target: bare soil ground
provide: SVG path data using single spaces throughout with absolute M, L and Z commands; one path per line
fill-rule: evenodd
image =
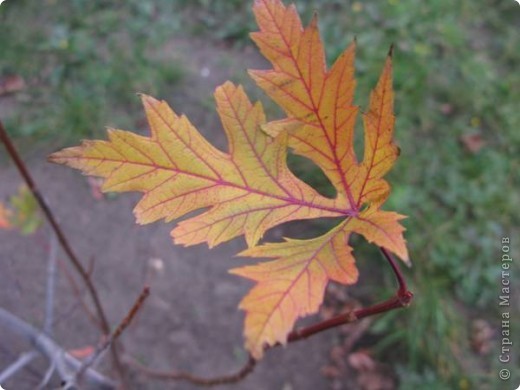
M 227 273 L 228 269 L 244 264 L 244 260 L 233 256 L 246 246 L 241 238 L 210 250 L 204 245 L 187 248 L 174 246 L 168 234 L 174 224 L 155 223 L 147 226 L 136 226 L 131 210 L 139 197 L 134 194 L 96 200 L 85 178 L 75 171 L 47 163 L 42 154 L 27 161 L 34 177 L 83 263 L 94 262 L 93 278 L 111 322 L 115 326 L 125 314 L 146 282 L 151 286 L 151 294 L 135 322 L 123 335 L 122 340 L 127 353 L 152 368 L 187 370 L 203 376 L 221 375 L 236 370 L 246 359 L 242 339 L 243 313 L 237 309 L 239 301 L 252 285 L 246 281 Z M 205 42 L 180 42 L 172 42 L 171 56 L 184 58 L 188 74 L 179 89 L 160 97 L 170 102 L 177 112 L 184 112 L 215 145 L 224 149 L 226 142 L 215 114 L 209 107 L 201 107 L 201 102 L 208 101 L 215 87 L 227 79 L 235 77 L 238 70 L 244 79 L 246 68 L 258 66 L 260 59 L 253 53 L 215 47 Z M 45 227 L 33 236 L 25 237 L 14 231 L 0 231 L 0 306 L 39 327 L 43 321 L 49 228 Z M 248 378 L 233 387 L 239 389 L 296 389 L 309 390 L 329 388 L 329 381 L 320 374 L 320 368 L 328 363 L 330 350 L 336 336 L 334 330 L 282 349 L 271 350 Z M 67 351 L 99 343 L 99 333 L 85 315 L 71 289 L 63 271 L 64 267 L 71 270 L 61 249 L 58 256 L 60 261 L 55 308 L 55 338 Z M 4 329 L 0 329 L 0 371 L 28 347 Z M 39 382 L 46 367 L 43 360 L 2 385 L 7 389 L 32 389 Z M 12 165 L 0 167 L 0 200 L 15 192 L 22 181 Z M 193 389 L 191 385 L 178 382 L 156 382 L 135 374 L 133 380 L 135 389 Z M 349 380 L 345 380 L 341 388 L 350 389 L 358 388 Z M 99 370 L 108 374 L 106 358 Z

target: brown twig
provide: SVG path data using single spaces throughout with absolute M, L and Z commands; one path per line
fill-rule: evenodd
M 99 320 L 88 306 L 83 297 L 83 293 L 77 283 L 70 271 L 65 265 L 61 259 L 58 259 L 60 268 L 69 283 L 71 289 L 73 294 L 76 298 L 87 317 L 91 321 L 93 325 L 100 329 L 103 333 L 103 328 Z M 89 270 L 88 272 L 89 276 L 91 273 Z
M 236 373 L 212 378 L 204 378 L 185 372 L 164 371 L 154 370 L 143 365 L 130 358 L 125 357 L 125 360 L 129 365 L 145 375 L 156 380 L 163 380 L 167 381 L 172 380 L 177 380 L 186 381 L 196 385 L 208 387 L 226 384 L 231 384 L 239 382 L 249 375 L 255 368 L 257 361 L 251 356 L 249 356 L 247 362 Z
M 302 340 L 332 328 L 360 320 L 364 318 L 399 308 L 407 307 L 411 302 L 413 298 L 413 294 L 408 290 L 406 282 L 398 265 L 391 253 L 384 248 L 380 247 L 381 251 L 391 267 L 398 283 L 398 289 L 395 295 L 391 298 L 380 303 L 364 308 L 345 313 L 332 318 L 304 328 L 295 330 L 290 333 L 287 338 L 287 343 L 290 343 Z M 186 372 L 164 371 L 154 370 L 125 357 L 129 365 L 148 377 L 158 380 L 178 380 L 187 381 L 196 385 L 209 387 L 224 384 L 229 384 L 238 382 L 242 380 L 255 369 L 257 361 L 249 354 L 248 361 L 236 373 L 229 375 L 211 378 L 203 378 Z M 265 347 L 266 351 L 272 347 Z M 278 346 L 281 344 L 276 344 L 273 348 Z
M 144 303 L 144 302 L 148 297 L 150 292 L 150 288 L 146 285 L 141 292 L 139 296 L 134 303 L 131 309 L 125 317 L 118 326 L 115 331 L 111 336 L 112 340 L 116 340 L 129 325 L 136 315 Z
M 120 323 L 115 330 L 96 350 L 83 364 L 76 376 L 77 380 L 77 384 L 81 382 L 81 378 L 85 371 L 95 363 L 95 362 L 101 355 L 112 343 L 116 341 L 130 324 L 143 305 L 145 300 L 149 297 L 150 290 L 149 286 L 145 286 L 136 300 L 127 314 Z
M 85 284 L 93 302 L 102 327 L 103 332 L 107 337 L 110 333 L 110 327 L 98 294 L 87 272 L 72 249 L 66 237 L 55 218 L 51 210 L 44 199 L 35 183 L 26 166 L 13 144 L 1 121 L 0 122 L 0 139 L 4 144 L 8 153 L 28 187 L 32 193 L 56 235 L 60 244 L 78 273 Z M 120 361 L 116 342 L 111 345 L 111 352 L 115 369 L 123 382 L 124 380 L 124 371 Z

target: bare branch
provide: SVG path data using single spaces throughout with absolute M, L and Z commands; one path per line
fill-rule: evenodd
M 83 373 L 97 361 L 105 350 L 116 340 L 117 340 L 124 331 L 131 323 L 149 295 L 150 291 L 150 287 L 145 286 L 131 308 L 127 315 L 123 319 L 111 336 L 106 339 L 87 360 L 86 359 L 76 374 L 78 384 L 81 380 Z
M 43 331 L 50 336 L 52 336 L 52 331 L 54 316 L 54 303 L 56 275 L 57 251 L 57 243 L 55 235 L 51 233 L 49 249 L 49 254 L 47 266 L 47 277 L 45 311 L 45 320 L 44 324 Z
M 103 328 L 99 320 L 91 310 L 83 297 L 84 290 L 79 287 L 70 271 L 64 263 L 63 261 L 59 261 L 58 264 L 60 268 L 60 271 L 62 271 L 66 278 L 71 288 L 72 292 L 76 298 L 87 317 L 92 323 L 96 327 L 102 331 Z
M 48 384 L 52 377 L 52 376 L 56 370 L 56 365 L 54 361 L 51 361 L 49 367 L 40 383 L 37 388 L 37 390 L 44 390 L 46 385 Z
M 18 371 L 22 369 L 38 356 L 38 354 L 35 350 L 30 352 L 27 352 L 20 355 L 19 358 L 6 368 L 0 373 L 0 383 L 3 383 L 8 380 L 11 376 L 15 375 Z
M 34 347 L 38 351 L 47 358 L 55 367 L 61 379 L 67 384 L 74 383 L 75 378 L 75 374 L 81 366 L 81 362 L 73 357 L 65 351 L 47 335 L 3 308 L 0 308 L 0 322 L 15 333 L 29 341 Z M 114 390 L 116 387 L 116 383 L 92 369 L 86 369 L 84 376 L 84 382 L 88 389 L 105 390 Z
M 196 385 L 208 387 L 226 384 L 231 384 L 239 382 L 249 375 L 255 368 L 257 361 L 251 356 L 249 356 L 247 361 L 236 373 L 212 378 L 203 378 L 187 372 L 164 371 L 154 370 L 142 365 L 129 357 L 124 357 L 125 361 L 132 367 L 148 377 L 165 381 L 175 380 L 186 381 Z

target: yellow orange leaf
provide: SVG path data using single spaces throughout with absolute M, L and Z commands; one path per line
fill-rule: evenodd
M 261 358 L 265 344 L 285 343 L 287 335 L 298 318 L 316 312 L 322 302 L 326 285 L 330 279 L 347 285 L 357 282 L 358 273 L 348 242 L 350 231 L 346 221 L 323 236 L 309 240 L 294 240 L 288 239 L 283 243 L 268 244 L 248 249 L 240 254 L 244 256 L 276 258 L 276 260 L 255 265 L 234 269 L 229 272 L 257 281 L 256 285 L 242 301 L 239 307 L 247 311 L 245 326 L 246 345 L 256 359 Z
M 227 154 L 213 147 L 184 116 L 177 115 L 166 103 L 147 96 L 142 97 L 151 130 L 149 138 L 120 130 L 109 129 L 108 141 L 84 141 L 81 146 L 67 149 L 50 156 L 50 160 L 80 169 L 86 174 L 105 178 L 102 191 L 138 191 L 144 194 L 134 210 L 138 223 L 148 223 L 161 219 L 168 222 L 194 211 L 202 212 L 179 223 L 172 231 L 174 242 L 185 245 L 206 242 L 210 247 L 243 234 L 249 247 L 240 255 L 274 260 L 231 270 L 233 274 L 245 277 L 256 283 L 240 304 L 246 315 L 244 332 L 248 349 L 255 358 L 260 359 L 266 345 L 283 344 L 298 318 L 316 312 L 321 304 L 326 285 L 331 280 L 346 284 L 356 283 L 358 274 L 349 240 L 351 234 L 360 234 L 368 241 L 392 251 L 405 261 L 409 260 L 400 220 L 405 216 L 380 209 L 390 193 L 390 187 L 383 177 L 392 167 L 400 151 L 393 142 L 394 122 L 391 54 L 387 59 L 379 80 L 371 95 L 368 110 L 363 114 L 364 132 L 364 153 L 360 160 L 354 150 L 354 131 L 358 108 L 353 102 L 355 86 L 354 71 L 355 43 L 351 44 L 328 70 L 316 15 L 305 29 L 294 6 L 284 6 L 280 0 L 255 0 L 253 9 L 261 31 L 251 34 L 263 54 L 272 65 L 272 69 L 250 71 L 251 78 L 285 111 L 286 118 L 267 123 L 261 104 L 251 104 L 242 88 L 227 82 L 215 91 L 217 109 L 230 146 Z M 258 241 L 269 228 L 288 221 L 340 216 L 343 220 L 327 233 L 314 239 L 302 240 L 287 239 L 283 242 L 258 245 Z M 333 199 L 324 197 L 292 174 L 285 161 L 288 147 L 313 161 L 331 181 L 337 194 Z
M 15 229 L 26 235 L 34 233 L 41 225 L 43 221 L 39 209 L 37 202 L 32 193 L 27 186 L 21 185 L 19 188 L 18 193 L 10 197 L 8 204 L 0 203 L 0 229 Z
M 182 222 L 171 232 L 176 243 L 190 245 L 205 242 L 212 246 L 244 234 L 249 246 L 256 244 L 266 230 L 271 227 L 290 220 L 345 215 L 345 211 L 336 206 L 336 201 L 322 197 L 313 189 L 295 177 L 286 166 L 286 136 L 273 138 L 261 131 L 260 126 L 266 122 L 261 104 L 251 105 L 242 88 L 228 82 L 216 90 L 215 96 L 220 116 L 229 141 L 229 154 L 223 153 L 208 143 L 184 116 L 177 116 L 166 103 L 143 95 L 143 101 L 151 128 L 151 138 L 119 130 L 109 130 L 109 141 L 85 141 L 81 146 L 66 149 L 50 156 L 51 161 L 65 164 L 83 170 L 86 174 L 104 177 L 103 191 L 138 191 L 146 193 L 134 209 L 138 223 L 148 223 L 163 218 L 170 221 L 196 210 L 211 207 L 208 211 Z
M 398 222 L 406 216 L 393 212 L 384 211 L 372 206 L 362 212 L 355 218 L 352 217 L 350 227 L 353 231 L 362 235 L 369 241 L 386 248 L 398 255 L 405 262 L 409 263 L 408 253 L 405 241 L 403 237 L 404 228 Z
M 349 218 L 321 237 L 308 240 L 287 240 L 283 243 L 267 244 L 248 249 L 239 255 L 254 257 L 276 258 L 276 260 L 255 265 L 234 269 L 229 272 L 254 280 L 258 283 L 241 302 L 240 307 L 247 312 L 245 326 L 246 345 L 256 359 L 262 356 L 265 345 L 283 344 L 298 318 L 317 312 L 322 301 L 326 285 L 331 280 L 345 284 L 352 284 L 357 281 L 358 273 L 348 242 L 351 233 L 355 232 L 363 235 L 368 241 L 390 249 L 404 259 L 408 258 L 405 242 L 402 238 L 403 228 L 397 222 L 404 217 L 396 213 L 367 208 L 355 218 Z
M 399 150 L 393 141 L 393 136 L 395 119 L 393 111 L 392 65 L 391 52 L 386 61 L 384 68 L 377 85 L 371 95 L 369 109 L 363 116 L 365 135 L 364 158 L 356 177 L 354 194 L 358 208 L 365 202 L 381 204 L 385 201 L 390 191 L 388 183 L 381 178 L 390 170 L 399 154 Z
M 341 55 L 329 73 L 326 68 L 323 46 L 319 37 L 316 16 L 307 28 L 303 28 L 294 6 L 284 7 L 280 1 L 264 0 L 256 0 L 254 10 L 261 32 L 252 33 L 252 38 L 257 44 L 264 55 L 273 65 L 272 70 L 255 70 L 249 72 L 258 85 L 288 114 L 289 118 L 264 127 L 269 134 L 277 134 L 287 126 L 290 136 L 289 144 L 298 153 L 311 159 L 321 168 L 338 191 L 338 199 L 345 208 L 356 209 L 356 201 L 351 193 L 351 185 L 356 177 L 356 162 L 353 147 L 354 125 L 358 108 L 352 105 L 353 95 L 355 86 L 353 65 L 355 45 L 353 44 Z
M 326 250 L 328 261 L 339 265 L 338 258 L 350 266 L 343 269 L 343 280 L 338 280 L 337 274 L 327 272 L 321 251 L 311 250 L 316 241 L 289 242 L 259 246 L 244 252 L 245 256 L 272 257 L 275 247 L 277 260 L 256 266 L 231 271 L 258 282 L 239 306 L 246 311 L 245 333 L 247 346 L 255 357 L 261 357 L 265 344 L 284 343 L 297 318 L 316 312 L 323 298 L 323 291 L 328 280 L 337 280 L 347 284 L 355 282 L 356 278 L 347 275 L 358 275 L 347 244 L 350 233 L 362 234 L 368 241 L 389 249 L 408 262 L 408 255 L 403 235 L 404 228 L 399 224 L 400 214 L 380 210 L 390 191 L 389 185 L 382 178 L 392 166 L 398 155 L 398 149 L 393 142 L 394 123 L 391 55 L 388 57 L 378 84 L 372 93 L 368 111 L 363 115 L 365 134 L 365 149 L 362 161 L 358 162 L 353 145 L 355 121 L 358 108 L 353 105 L 355 43 L 351 44 L 328 71 L 325 64 L 323 46 L 319 38 L 316 18 L 304 29 L 293 6 L 286 7 L 278 0 L 256 0 L 254 10 L 260 31 L 251 35 L 263 54 L 273 65 L 273 69 L 250 71 L 251 76 L 266 93 L 285 110 L 287 118 L 264 125 L 263 130 L 275 138 L 286 133 L 289 137 L 289 146 L 318 165 L 336 188 L 338 205 L 350 211 L 352 217 L 331 232 L 342 232 L 343 245 L 337 245 L 337 234 L 327 234 L 315 240 Z

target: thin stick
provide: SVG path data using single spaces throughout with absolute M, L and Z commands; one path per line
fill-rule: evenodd
M 250 354 L 247 361 L 236 373 L 212 378 L 204 378 L 185 372 L 163 371 L 155 370 L 148 368 L 132 359 L 125 357 L 125 361 L 131 366 L 150 378 L 166 381 L 175 380 L 186 381 L 196 385 L 208 387 L 226 384 L 231 384 L 239 382 L 249 375 L 254 369 L 257 362 Z
M 93 302 L 102 326 L 103 333 L 107 336 L 110 334 L 110 327 L 98 294 L 87 272 L 72 249 L 67 239 L 55 218 L 51 210 L 40 193 L 25 164 L 13 144 L 1 121 L 0 122 L 0 139 L 4 144 L 9 155 L 35 198 L 56 235 L 60 244 L 78 273 L 85 284 Z M 120 361 L 116 342 L 111 345 L 111 351 L 114 365 L 116 370 L 122 381 L 124 381 L 124 371 Z
M 412 296 L 410 292 L 410 296 L 402 297 L 395 296 L 378 304 L 377 304 L 351 312 L 342 314 L 325 321 L 300 329 L 295 330 L 288 335 L 288 342 L 293 342 L 308 338 L 314 335 L 338 326 L 353 322 L 367 317 L 407 306 L 411 301 Z
M 118 326 L 114 332 L 111 337 L 112 341 L 116 340 L 129 325 L 136 315 L 144 303 L 144 302 L 148 297 L 151 289 L 147 286 L 145 286 L 136 300 L 128 313 L 122 321 Z
M 63 260 L 57 257 L 57 264 L 61 271 L 65 276 L 67 280 L 76 299 L 88 318 L 93 324 L 96 327 L 103 333 L 102 327 L 99 320 L 96 316 L 88 306 L 83 297 L 83 292 L 77 284 L 74 278 L 66 265 Z M 49 251 L 51 246 L 45 243 L 41 240 L 37 240 L 40 245 L 46 250 Z M 92 258 L 87 269 L 87 272 L 90 278 L 92 274 L 93 264 Z
M 92 311 L 84 300 L 83 295 L 84 291 L 82 291 L 76 282 L 73 276 L 64 262 L 59 260 L 60 269 L 63 273 L 67 279 L 72 291 L 79 303 L 82 309 L 94 326 L 98 327 L 103 333 L 103 328 L 99 320 Z M 90 276 L 90 270 L 89 273 Z
M 51 379 L 56 369 L 56 363 L 52 360 L 49 367 L 44 376 L 44 377 L 40 383 L 37 387 L 36 390 L 41 390 L 45 389 L 45 388 Z
M 0 384 L 8 380 L 11 376 L 15 375 L 18 371 L 22 369 L 38 356 L 38 352 L 34 351 L 24 353 L 19 356 L 17 360 L 12 363 L 1 372 L 0 373 Z
M 15 333 L 29 341 L 34 347 L 38 351 L 52 362 L 53 361 L 61 379 L 67 383 L 73 381 L 75 372 L 81 367 L 81 363 L 64 350 L 47 335 L 8 311 L 0 307 L 0 323 Z M 88 369 L 85 374 L 85 382 L 94 389 L 112 390 L 116 388 L 116 384 L 93 369 Z
M 54 304 L 56 272 L 57 252 L 57 244 L 55 234 L 51 233 L 49 249 L 49 255 L 47 267 L 47 282 L 46 289 L 45 314 L 45 318 L 43 330 L 46 333 L 50 336 L 52 336 L 52 331 L 54 316 Z
M 96 350 L 83 364 L 76 376 L 78 384 L 79 383 L 84 372 L 95 363 L 95 362 L 110 345 L 118 339 L 125 330 L 130 324 L 136 315 L 143 305 L 145 300 L 149 297 L 150 289 L 148 286 L 145 286 L 127 314 L 123 319 L 114 332 L 107 338 L 103 344 L 99 346 Z

